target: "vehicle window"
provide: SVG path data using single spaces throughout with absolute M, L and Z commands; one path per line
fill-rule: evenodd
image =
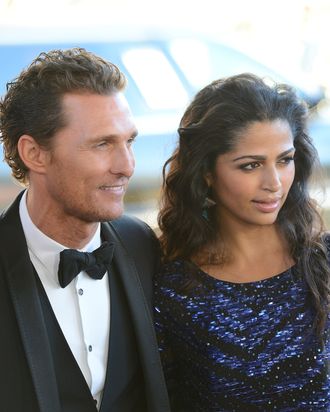
M 224 46 L 224 45 L 192 38 L 185 39 L 175 39 L 171 41 L 169 48 L 171 54 L 179 66 L 194 89 L 198 90 L 213 80 L 245 72 L 250 72 L 261 76 L 283 81 L 278 74 L 276 74 L 258 62 L 237 50 Z
M 169 47 L 170 52 L 174 59 L 181 69 L 190 83 L 196 90 L 201 88 L 211 81 L 213 73 L 211 65 L 212 64 L 210 56 L 210 52 L 208 47 L 202 40 L 186 38 L 179 38 L 171 41 Z
M 122 59 L 125 66 L 129 72 L 143 96 L 146 102 L 151 109 L 163 110 L 172 109 L 180 109 L 186 106 L 189 97 L 174 69 L 166 57 L 161 51 L 154 48 L 149 48 L 137 48 L 129 50 L 123 53 Z

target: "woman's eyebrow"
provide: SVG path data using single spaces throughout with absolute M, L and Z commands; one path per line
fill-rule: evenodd
M 233 161 L 236 161 L 244 159 L 262 160 L 264 160 L 267 158 L 265 156 L 259 155 L 243 155 L 245 156 L 241 156 L 237 158 L 233 159 Z
M 287 155 L 293 151 L 295 151 L 295 149 L 296 148 L 292 147 L 291 148 L 285 151 L 278 156 L 277 157 L 277 158 L 281 158 Z
M 261 160 L 266 160 L 266 156 L 260 155 L 245 155 L 237 158 L 233 159 L 233 161 L 236 161 L 244 159 L 249 159 L 263 161 Z M 294 146 L 293 148 L 292 146 L 291 148 L 281 153 L 277 156 L 277 159 L 281 158 L 285 156 L 295 150 Z

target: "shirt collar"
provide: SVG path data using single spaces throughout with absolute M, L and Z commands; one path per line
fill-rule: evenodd
M 27 194 L 27 189 L 20 200 L 19 211 L 20 217 L 30 255 L 32 253 L 41 263 L 45 268 L 47 274 L 53 278 L 58 282 L 57 276 L 59 261 L 59 255 L 61 251 L 67 248 L 49 237 L 42 232 L 37 227 L 32 221 L 28 211 L 26 202 Z M 80 251 L 91 252 L 101 245 L 100 229 L 100 225 L 99 223 L 97 229 L 93 237 Z

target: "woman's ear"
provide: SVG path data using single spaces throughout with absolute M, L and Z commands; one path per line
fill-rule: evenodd
M 206 183 L 209 188 L 211 187 L 213 181 L 211 172 L 208 172 L 204 177 Z
M 19 155 L 21 159 L 29 170 L 38 173 L 44 173 L 45 169 L 45 165 L 46 159 L 48 152 L 40 146 L 32 136 L 24 134 L 20 137 L 18 141 L 17 147 L 18 149 Z

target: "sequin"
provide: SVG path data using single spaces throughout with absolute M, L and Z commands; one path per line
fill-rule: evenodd
M 195 273 L 196 283 L 187 290 L 185 286 L 191 277 L 189 265 L 182 261 L 176 261 L 165 265 L 155 281 L 155 322 L 161 356 L 170 396 L 173 412 L 278 411 L 284 412 L 299 411 L 330 411 L 330 385 L 328 364 L 330 359 L 330 344 L 328 339 L 322 349 L 312 330 L 313 314 L 309 302 L 306 285 L 299 277 L 294 267 L 274 277 L 257 282 L 238 284 L 218 280 L 197 269 Z

